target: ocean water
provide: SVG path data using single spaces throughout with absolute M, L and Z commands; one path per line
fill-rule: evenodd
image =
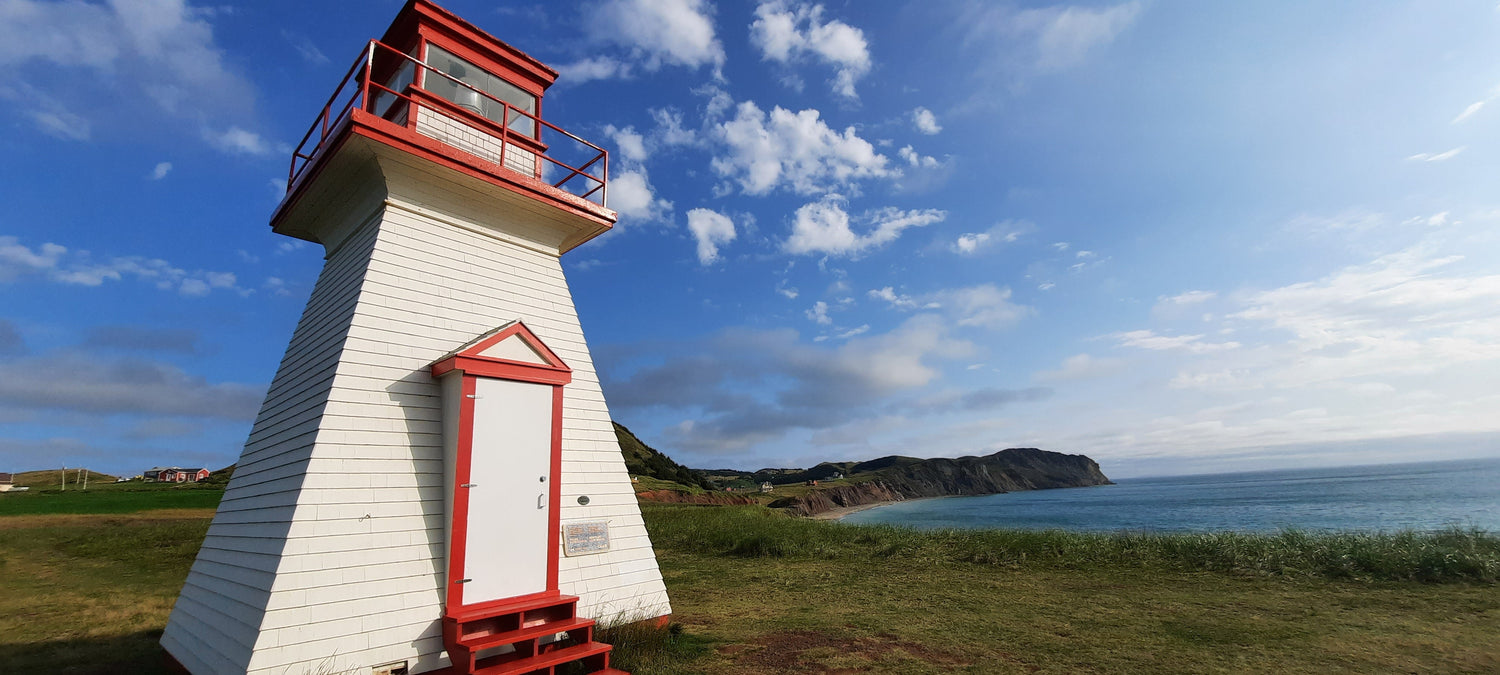
M 1439 529 L 1454 526 L 1500 532 L 1500 458 L 1409 464 L 1270 471 L 1119 480 L 1117 485 L 1019 492 L 973 497 L 939 498 L 898 503 L 851 514 L 842 522 L 899 524 L 923 528 L 1006 528 L 1090 531 L 1276 531 L 1281 529 L 1386 531 Z

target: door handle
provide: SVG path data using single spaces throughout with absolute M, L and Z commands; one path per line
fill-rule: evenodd
M 537 500 L 537 508 L 542 509 L 546 508 L 546 494 L 539 494 Z

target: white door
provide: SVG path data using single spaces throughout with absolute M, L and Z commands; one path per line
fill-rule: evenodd
M 548 546 L 550 504 L 553 388 L 547 385 L 477 377 L 475 392 L 470 481 L 469 496 L 466 537 L 464 605 L 547 591 L 548 560 L 553 553 Z

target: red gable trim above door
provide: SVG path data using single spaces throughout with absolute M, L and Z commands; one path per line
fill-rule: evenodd
M 481 336 L 432 364 L 431 373 L 435 378 L 453 371 L 459 371 L 467 375 L 498 378 L 557 385 L 564 385 L 571 382 L 571 369 L 522 322 L 518 320 L 501 326 Z M 545 361 L 545 365 L 486 356 L 482 354 L 495 344 L 512 337 L 520 338 Z

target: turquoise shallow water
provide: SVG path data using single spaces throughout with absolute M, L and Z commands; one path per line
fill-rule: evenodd
M 851 514 L 842 522 L 899 524 L 923 528 L 1007 528 L 1094 531 L 1272 531 L 1293 527 L 1306 530 L 1434 530 L 1456 525 L 1500 532 L 1500 458 L 1411 464 L 1271 471 L 1119 480 L 1117 485 L 923 500 L 900 503 Z

